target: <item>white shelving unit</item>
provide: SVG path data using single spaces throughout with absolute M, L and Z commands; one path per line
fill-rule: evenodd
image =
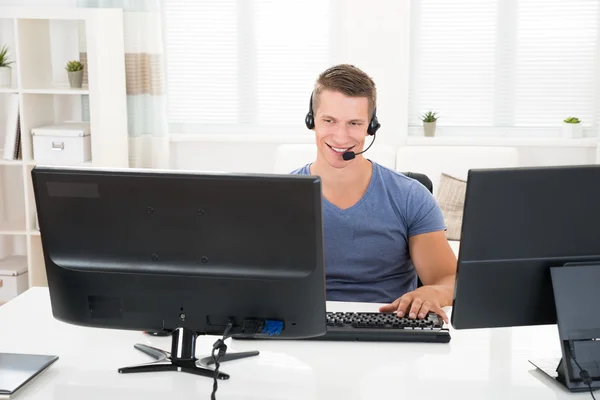
M 14 61 L 12 68 L 12 86 L 0 88 L 0 147 L 4 146 L 5 126 L 2 116 L 10 95 L 18 98 L 21 126 L 21 160 L 0 160 L 0 261 L 11 259 L 27 265 L 29 287 L 47 285 L 41 238 L 36 226 L 36 208 L 30 172 L 38 164 L 34 158 L 31 130 L 39 126 L 70 121 L 83 121 L 84 105 L 88 104 L 91 139 L 91 161 L 84 164 L 89 166 L 128 168 L 127 104 L 126 95 L 123 20 L 122 9 L 110 9 L 35 7 L 0 7 L 0 46 L 7 45 Z M 79 58 L 81 43 L 86 46 L 87 58 L 85 65 L 87 79 L 82 89 L 70 89 L 64 65 L 67 61 Z

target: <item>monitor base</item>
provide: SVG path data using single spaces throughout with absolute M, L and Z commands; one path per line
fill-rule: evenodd
M 546 359 L 536 359 L 528 360 L 532 365 L 549 377 L 553 379 L 558 379 L 557 367 L 561 359 L 562 358 L 550 358 Z
M 214 369 L 208 367 L 215 362 L 211 356 L 198 359 L 195 356 L 195 346 L 197 335 L 192 331 L 186 328 L 178 328 L 172 334 L 172 351 L 170 352 L 143 344 L 134 344 L 135 348 L 154 358 L 156 361 L 149 363 L 126 367 L 118 368 L 119 373 L 161 372 L 166 371 L 173 371 L 184 372 L 207 377 L 213 378 L 215 374 Z M 227 353 L 221 358 L 220 363 L 259 355 L 259 351 L 247 351 L 249 352 Z M 230 376 L 224 372 L 219 372 L 216 379 L 227 380 Z
M 566 367 L 562 358 L 549 358 L 545 359 L 535 359 L 529 360 L 529 362 L 548 377 L 556 381 L 571 392 L 589 392 L 591 388 L 586 385 L 568 385 L 563 372 L 562 369 Z M 592 384 L 591 390 L 598 390 L 599 388 L 593 385 Z

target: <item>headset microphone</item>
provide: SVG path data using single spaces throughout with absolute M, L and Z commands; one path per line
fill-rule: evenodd
M 373 139 L 369 146 L 364 150 L 360 152 L 356 153 L 352 151 L 345 152 L 342 156 L 344 160 L 348 161 L 354 159 L 356 156 L 357 155 L 365 153 L 373 144 L 376 138 L 376 136 L 374 132 L 373 135 Z

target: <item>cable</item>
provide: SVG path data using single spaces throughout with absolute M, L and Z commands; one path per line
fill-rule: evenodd
M 270 320 L 244 319 L 242 326 L 242 332 L 244 333 L 253 335 L 258 334 L 269 336 L 279 335 L 283 329 L 283 322 L 278 320 Z M 221 359 L 225 356 L 227 350 L 227 346 L 224 341 L 229 337 L 231 329 L 233 328 L 233 321 L 230 320 L 224 331 L 223 336 L 214 343 L 211 355 L 215 366 L 213 378 L 213 391 L 211 395 L 211 400 L 216 400 L 216 393 L 218 389 L 218 379 L 220 363 Z M 218 354 L 214 354 L 218 349 Z
M 224 341 L 228 338 L 230 330 L 233 328 L 233 323 L 230 321 L 226 327 L 224 332 L 222 338 L 217 340 L 213 345 L 211 355 L 215 365 L 215 368 L 213 378 L 213 391 L 211 395 L 211 400 L 216 400 L 216 393 L 218 389 L 218 380 L 220 361 L 225 354 L 227 350 L 227 346 Z M 216 356 L 215 353 L 218 349 L 218 353 Z
M 579 375 L 583 382 L 583 383 L 588 385 L 592 399 L 597 400 L 596 399 L 593 392 L 592 385 L 591 387 L 592 380 L 587 370 L 584 370 L 580 365 L 576 359 L 573 350 L 571 353 L 571 357 L 577 366 L 580 370 L 580 374 Z

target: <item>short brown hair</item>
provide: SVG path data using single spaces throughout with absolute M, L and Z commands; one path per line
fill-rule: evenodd
M 369 118 L 371 118 L 376 107 L 376 89 L 374 81 L 364 72 L 355 66 L 348 64 L 341 64 L 329 68 L 320 74 L 316 82 L 313 93 L 312 109 L 315 114 L 319 104 L 320 94 L 323 90 L 330 90 L 340 92 L 349 97 L 367 97 L 369 104 Z

